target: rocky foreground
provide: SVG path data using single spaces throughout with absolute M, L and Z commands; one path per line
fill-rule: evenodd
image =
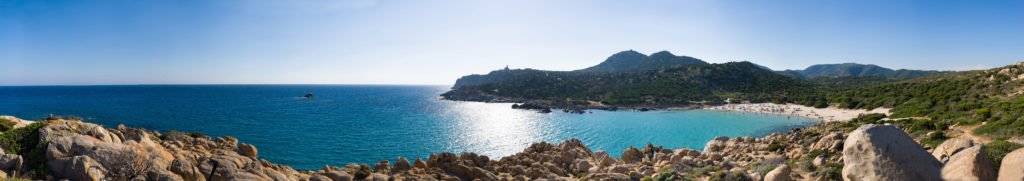
M 614 158 L 604 151 L 592 151 L 579 140 L 571 139 L 558 144 L 536 143 L 519 153 L 494 160 L 474 153 L 443 153 L 430 155 L 427 160 L 398 158 L 393 162 L 385 160 L 373 165 L 351 164 L 342 167 L 326 166 L 320 170 L 300 171 L 260 159 L 257 148 L 230 137 L 213 138 L 197 134 L 163 133 L 121 126 L 109 128 L 76 120 L 52 119 L 23 124 L 2 134 L 4 149 L 13 148 L 10 142 L 27 143 L 39 139 L 37 148 L 20 149 L 18 154 L 9 152 L 0 156 L 0 177 L 51 180 L 326 180 L 628 180 L 932 180 L 1024 180 L 1024 148 L 1014 151 L 1003 158 L 1000 166 L 994 165 L 985 154 L 984 147 L 965 140 L 952 139 L 929 152 L 900 129 L 889 125 L 858 125 L 840 122 L 793 130 L 785 134 L 774 134 L 760 138 L 734 138 L 718 137 L 708 142 L 703 151 L 688 149 L 669 149 L 652 145 L 624 150 L 619 158 Z M 12 134 L 28 135 L 37 134 L 18 141 Z

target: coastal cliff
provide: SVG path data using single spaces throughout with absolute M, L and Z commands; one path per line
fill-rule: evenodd
M 387 160 L 372 164 L 349 164 L 342 167 L 326 166 L 320 170 L 297 170 L 261 159 L 257 148 L 230 137 L 213 138 L 199 134 L 165 133 L 121 126 L 108 128 L 74 119 L 58 117 L 31 122 L 9 117 L 4 119 L 18 124 L 2 134 L 5 153 L 0 158 L 0 170 L 4 178 L 25 178 L 46 180 L 349 180 L 650 180 L 906 180 L 971 179 L 990 180 L 996 178 L 1022 179 L 1020 167 L 1012 166 L 1024 164 L 1024 150 L 1019 149 L 1008 154 L 999 156 L 1002 167 L 993 163 L 982 145 L 960 144 L 963 140 L 952 139 L 937 148 L 921 147 L 915 139 L 896 126 L 871 124 L 861 118 L 845 122 L 832 122 L 759 138 L 743 137 L 736 138 L 718 137 L 708 142 L 702 151 L 687 148 L 673 149 L 648 144 L 642 148 L 629 148 L 621 152 L 621 158 L 610 157 L 607 151 L 589 149 L 580 140 L 572 139 L 557 144 L 542 142 L 533 144 L 521 152 L 497 160 L 473 153 L 446 153 L 432 154 L 425 160 L 398 157 L 394 162 Z

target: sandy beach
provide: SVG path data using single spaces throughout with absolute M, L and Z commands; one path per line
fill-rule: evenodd
M 817 108 L 793 104 L 755 103 L 757 104 L 729 104 L 718 106 L 711 106 L 703 108 L 709 110 L 735 111 L 765 114 L 772 114 L 798 116 L 821 120 L 826 122 L 839 121 L 845 121 L 850 120 L 864 114 L 879 113 L 889 114 L 889 108 L 877 108 L 873 110 L 853 109 L 842 109 L 833 107 L 823 108 Z

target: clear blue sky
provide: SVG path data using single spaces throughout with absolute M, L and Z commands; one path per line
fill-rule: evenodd
M 1024 60 L 1024 1 L 918 1 L 864 0 L 732 1 L 726 0 L 692 1 L 647 1 L 519 0 L 499 1 L 331 0 L 270 1 L 258 0 L 186 0 L 164 1 L 112 0 L 94 1 L 0 0 L 0 85 L 255 83 L 392 84 L 449 84 L 462 75 L 488 72 L 505 66 L 554 70 L 572 70 L 594 65 L 615 52 L 632 49 L 648 54 L 662 50 L 703 59 L 710 62 L 750 61 L 776 69 L 800 69 L 812 64 L 849 62 L 868 63 L 893 68 L 956 70 L 987 68 L 1005 65 Z

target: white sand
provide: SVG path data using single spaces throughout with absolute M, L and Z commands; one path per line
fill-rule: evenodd
M 873 110 L 853 109 L 842 109 L 833 107 L 823 108 L 817 108 L 800 105 L 792 104 L 756 103 L 758 104 L 729 104 L 718 106 L 712 106 L 706 107 L 703 109 L 711 110 L 734 111 L 748 112 L 764 114 L 772 114 L 798 116 L 821 120 L 826 122 L 839 121 L 847 121 L 864 114 L 877 113 L 889 114 L 889 108 L 877 108 Z

